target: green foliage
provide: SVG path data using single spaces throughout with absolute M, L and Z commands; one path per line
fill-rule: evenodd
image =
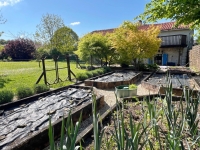
M 139 62 L 143 59 L 146 58 L 150 58 L 154 56 L 157 52 L 157 50 L 160 46 L 161 40 L 160 38 L 157 38 L 160 32 L 159 28 L 154 26 L 150 26 L 147 30 L 143 30 L 139 29 L 139 25 L 129 21 L 125 21 L 119 28 L 115 29 L 114 33 L 112 34 L 111 41 L 112 46 L 115 48 L 119 56 L 118 63 L 129 65 L 133 62 L 136 68 L 137 67 Z
M 33 94 L 33 92 L 31 88 L 27 87 L 18 87 L 17 90 L 17 97 L 20 99 L 34 95 Z
M 98 68 L 100 69 L 96 69 L 96 70 L 98 73 L 100 75 L 104 73 L 104 69 L 102 68 Z
M 51 40 L 52 42 L 52 46 L 56 48 L 62 53 L 64 54 L 68 52 L 73 52 L 71 51 L 77 50 L 78 35 L 70 28 L 66 26 L 65 26 L 63 27 L 62 27 L 55 31 L 55 32 Z
M 98 76 L 99 74 L 100 73 L 96 70 L 92 70 L 94 71 L 91 71 L 93 75 L 94 76 Z
M 177 26 L 178 25 L 182 24 L 191 25 L 191 27 L 197 27 L 197 30 L 200 23 L 199 16 L 199 1 L 197 0 L 168 0 L 170 1 L 164 0 L 151 0 L 146 6 L 144 13 L 137 17 L 136 19 L 140 18 L 146 22 L 155 22 L 162 19 L 169 19 L 174 20 L 177 22 Z M 192 12 L 191 10 L 192 7 Z
M 103 67 L 104 73 L 106 73 L 112 71 L 110 67 Z
M 34 87 L 34 93 L 36 94 L 45 92 L 50 90 L 50 88 L 44 84 L 35 84 Z
M 91 71 L 87 71 L 86 73 L 88 77 L 89 78 L 93 77 L 93 73 Z
M 78 150 L 80 146 L 75 146 L 76 140 L 80 126 L 80 124 L 82 120 L 82 111 L 81 113 L 78 122 L 76 122 L 75 126 L 74 126 L 71 115 L 71 111 L 70 111 L 66 120 L 66 125 L 65 123 L 65 119 L 63 118 L 62 122 L 61 133 L 61 137 L 59 146 L 56 146 L 54 141 L 53 128 L 51 122 L 51 117 L 49 120 L 49 130 L 48 132 L 50 144 L 50 150 Z M 63 139 L 65 138 L 66 140 Z
M 137 85 L 135 84 L 130 84 L 129 87 L 129 89 L 136 89 L 137 87 Z
M 85 73 L 77 73 L 76 76 L 77 80 L 82 81 L 83 81 L 88 78 L 88 75 Z
M 4 90 L 0 91 L 0 104 L 2 104 L 6 103 L 11 102 L 14 96 L 14 93 L 11 91 L 7 90 Z
M 78 44 L 78 51 L 75 52 L 80 58 L 81 59 L 87 62 L 90 62 L 91 56 L 100 60 L 102 60 L 106 62 L 110 61 L 115 54 L 114 51 L 115 51 L 112 47 L 109 38 L 110 34 L 104 35 L 101 33 L 90 33 L 88 34 L 87 34 L 81 38 Z
M 57 48 L 53 48 L 52 50 L 51 48 L 49 55 L 50 53 L 50 56 L 54 59 L 56 59 L 62 55 L 62 54 Z

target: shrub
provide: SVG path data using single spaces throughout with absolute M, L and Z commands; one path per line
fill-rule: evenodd
M 13 92 L 8 90 L 3 90 L 1 91 L 0 92 L 0 104 L 2 104 L 6 103 L 11 102 L 14 96 Z
M 49 91 L 50 88 L 44 84 L 35 84 L 34 87 L 34 93 L 36 94 L 44 92 Z
M 27 97 L 33 95 L 33 92 L 31 88 L 27 87 L 20 87 L 18 88 L 17 89 L 17 96 L 19 99 Z
M 93 77 L 93 73 L 91 71 L 87 71 L 86 73 L 88 77 L 89 78 Z
M 106 73 L 112 71 L 110 67 L 104 67 L 103 69 L 105 74 Z
M 96 69 L 96 70 L 98 73 L 99 74 L 103 74 L 104 73 L 104 69 L 102 68 L 98 68 L 100 69 Z
M 83 81 L 88 78 L 88 75 L 85 73 L 78 73 L 77 72 L 76 77 L 79 81 Z
M 129 89 L 136 89 L 137 87 L 137 85 L 135 84 L 130 84 L 129 87 Z
M 99 74 L 97 70 L 94 70 L 90 72 L 94 73 L 93 74 L 93 76 L 98 76 Z
M 33 55 L 36 50 L 35 46 L 33 41 L 28 39 L 19 38 L 19 39 L 9 41 L 6 45 L 5 48 L 5 55 L 7 55 L 11 57 L 13 59 L 32 59 L 33 57 Z

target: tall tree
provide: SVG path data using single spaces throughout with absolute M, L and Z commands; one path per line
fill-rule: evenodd
M 121 26 L 114 31 L 112 38 L 112 46 L 116 49 L 118 54 L 119 54 L 119 62 L 125 64 L 129 64 L 133 61 L 135 66 L 137 67 L 141 59 L 146 58 L 152 58 L 157 52 L 159 48 L 161 43 L 161 39 L 157 38 L 158 34 L 159 34 L 160 30 L 158 27 L 150 26 L 147 30 L 143 30 L 139 29 L 139 25 L 133 23 L 129 21 L 125 21 Z
M 108 62 L 112 55 L 114 55 L 114 52 L 111 46 L 111 43 L 109 42 L 108 35 L 104 35 L 101 33 L 90 33 L 88 34 L 87 34 L 83 37 L 80 40 L 78 44 L 78 51 L 76 53 L 81 59 L 86 61 L 90 59 L 91 57 L 91 56 L 104 61 Z
M 58 16 L 53 14 L 48 14 L 47 12 L 47 14 L 42 16 L 41 21 L 39 25 L 37 25 L 37 29 L 35 35 L 36 41 L 40 41 L 41 42 L 49 48 L 52 49 L 53 47 L 52 48 L 52 43 L 51 39 L 52 39 L 54 34 L 59 28 L 64 27 L 64 23 L 62 19 Z
M 151 0 L 151 2 L 147 4 L 146 3 L 146 7 L 144 13 L 135 18 L 140 18 L 145 21 L 150 22 L 154 22 L 160 19 L 164 19 L 163 18 L 167 19 L 171 19 L 175 21 L 176 21 L 177 25 L 182 24 L 191 25 L 191 27 L 196 28 L 194 27 L 198 28 L 200 24 L 200 8 L 199 10 L 200 4 L 200 0 Z
M 73 52 L 71 51 L 77 50 L 78 40 L 78 35 L 70 28 L 65 26 L 63 27 L 62 27 L 55 31 L 55 32 L 51 40 L 52 44 L 53 47 L 57 49 L 61 52 L 64 53 L 69 52 Z

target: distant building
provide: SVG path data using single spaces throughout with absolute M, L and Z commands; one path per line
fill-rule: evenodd
M 188 62 L 188 52 L 191 48 L 192 49 L 193 44 L 193 40 L 194 30 L 189 29 L 189 26 L 183 25 L 181 25 L 177 27 L 175 27 L 175 22 L 168 22 L 164 23 L 155 24 L 153 25 L 158 26 L 162 29 L 158 37 L 162 39 L 162 42 L 157 54 L 154 58 L 145 59 L 143 63 L 149 63 L 147 64 L 155 63 L 159 65 L 179 65 L 186 65 Z M 140 25 L 139 29 L 143 30 L 147 30 L 150 25 L 151 24 L 142 24 L 142 21 L 139 21 Z M 98 30 L 91 32 L 93 33 L 97 32 L 106 33 L 111 33 L 115 30 L 113 29 L 108 29 L 104 30 Z

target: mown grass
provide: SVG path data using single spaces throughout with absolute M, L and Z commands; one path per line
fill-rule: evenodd
M 29 61 L 27 62 L 0 62 L 0 91 L 4 89 L 12 90 L 15 94 L 16 93 L 16 89 L 23 86 L 33 88 L 34 85 L 38 79 L 42 72 L 42 64 L 41 62 L 41 67 L 39 67 L 39 63 L 35 61 Z M 55 71 L 51 71 L 47 72 L 47 80 L 49 83 L 53 83 L 56 79 L 56 75 Z M 86 70 L 81 69 L 77 69 L 76 66 L 75 62 L 71 62 L 71 66 L 70 64 L 71 69 L 75 74 L 79 72 L 86 72 Z M 67 69 L 61 69 L 63 70 L 59 70 L 59 76 L 63 81 L 67 79 Z M 55 65 L 53 60 L 47 60 L 45 61 L 46 67 L 46 69 L 54 69 Z M 67 81 L 57 84 L 53 85 L 50 87 L 56 88 L 71 84 L 73 84 L 73 82 Z M 67 65 L 66 61 L 62 61 L 58 62 L 58 68 L 66 67 Z M 40 82 L 41 84 L 44 83 L 44 79 L 42 78 Z

